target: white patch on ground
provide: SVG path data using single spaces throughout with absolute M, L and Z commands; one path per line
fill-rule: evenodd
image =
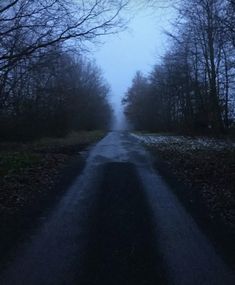
M 219 150 L 235 148 L 235 142 L 228 140 L 222 139 L 218 139 L 203 137 L 198 137 L 192 138 L 194 137 L 179 136 L 169 135 L 147 134 L 136 134 L 132 133 L 131 135 L 136 138 L 141 142 L 150 146 L 153 145 L 162 145 L 169 144 L 177 146 L 177 148 L 181 148 L 181 149 L 186 151 L 189 150 L 199 150 L 206 149 L 215 150 Z

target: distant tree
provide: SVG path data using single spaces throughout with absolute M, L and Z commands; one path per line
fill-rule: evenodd
M 108 88 L 95 65 L 76 58 L 76 53 L 82 54 L 85 42 L 95 40 L 100 36 L 120 31 L 124 26 L 124 22 L 120 15 L 121 10 L 127 5 L 128 0 L 92 0 L 88 1 L 76 0 L 71 1 L 63 0 L 42 0 L 38 1 L 20 0 L 2 0 L 0 4 L 0 126 L 3 134 L 3 128 L 7 136 L 11 133 L 14 137 L 14 132 L 33 134 L 52 133 L 65 133 L 76 120 L 72 119 L 73 115 L 67 110 L 76 108 L 79 119 L 75 128 L 88 128 L 103 127 L 111 113 L 107 98 Z M 77 52 L 65 52 L 76 43 Z M 90 69 L 93 73 L 91 78 L 86 68 Z M 96 101 L 96 105 L 89 101 L 90 99 Z
M 226 0 L 190 0 L 188 1 L 180 1 L 178 6 L 179 18 L 174 26 L 179 29 L 173 34 L 168 33 L 172 41 L 172 46 L 162 59 L 162 63 L 157 65 L 152 72 L 147 81 L 149 86 L 146 90 L 145 95 L 142 95 L 143 101 L 136 101 L 135 104 L 130 101 L 126 105 L 126 113 L 130 120 L 138 114 L 136 104 L 143 109 L 141 113 L 145 114 L 143 119 L 148 122 L 146 129 L 164 130 L 207 131 L 219 133 L 229 130 L 234 121 L 235 91 L 235 61 L 234 38 L 234 1 Z M 128 111 L 130 109 L 135 113 L 130 115 Z
M 140 71 L 138 71 L 135 76 L 132 82 L 132 86 L 129 88 L 123 100 L 123 104 L 127 107 L 125 107 L 125 113 L 127 117 L 136 128 L 141 129 L 145 129 L 148 124 L 148 116 L 145 116 L 148 111 L 148 96 L 149 86 L 148 79 L 144 77 Z
M 11 79 L 7 87 L 8 96 L 0 115 L 0 121 L 1 137 L 16 139 L 29 139 L 44 136 L 62 136 L 73 130 L 81 130 L 104 129 L 108 127 L 108 124 L 111 120 L 112 112 L 108 100 L 109 92 L 109 88 L 102 77 L 101 72 L 94 64 L 80 57 L 65 53 L 61 47 L 57 45 L 52 48 L 38 57 L 34 57 L 28 62 L 26 60 L 24 66 L 22 63 L 11 70 L 9 75 Z

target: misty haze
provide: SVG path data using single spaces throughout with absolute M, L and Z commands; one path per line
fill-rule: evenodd
M 235 284 L 235 59 L 235 0 L 70 0 L 0 0 L 0 285 L 229 285 Z

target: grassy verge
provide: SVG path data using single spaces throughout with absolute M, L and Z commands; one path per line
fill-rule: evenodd
M 64 138 L 46 138 L 33 143 L 23 144 L 19 144 L 15 143 L 11 144 L 1 143 L 0 148 L 0 215 L 14 214 L 22 208 L 26 207 L 35 200 L 47 195 L 49 191 L 55 191 L 53 187 L 54 187 L 62 170 L 70 161 L 76 157 L 78 158 L 81 151 L 91 144 L 97 141 L 103 137 L 104 133 L 96 131 L 97 132 L 89 132 L 73 133 Z
M 201 137 L 191 137 L 167 135 L 147 134 L 136 134 L 134 135 L 149 148 L 155 158 L 156 164 L 156 168 L 164 175 L 166 175 L 169 181 L 173 182 L 173 188 L 179 196 L 187 205 L 189 209 L 193 209 L 194 214 L 199 218 L 206 228 L 212 228 L 212 235 L 216 234 L 219 239 L 223 241 L 227 251 L 231 251 L 231 246 L 234 247 L 235 229 L 235 187 L 235 142 L 228 139 L 217 139 Z M 174 182 L 179 182 L 179 187 L 175 186 Z M 235 261 L 233 253 L 230 257 Z
M 14 250 L 20 240 L 24 239 L 25 234 L 38 223 L 38 218 L 42 213 L 46 213 L 68 187 L 69 185 L 82 169 L 85 163 L 84 155 L 81 153 L 89 146 L 104 137 L 105 132 L 84 132 L 80 133 L 73 133 L 64 138 L 46 138 L 36 142 L 23 144 L 21 143 L 0 143 L 0 270 L 7 260 L 9 253 Z

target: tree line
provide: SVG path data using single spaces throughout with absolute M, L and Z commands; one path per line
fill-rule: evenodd
M 172 43 L 170 48 L 163 57 L 160 64 L 156 64 L 148 76 L 144 76 L 141 72 L 137 72 L 130 87 L 123 100 L 125 107 L 125 113 L 129 121 L 133 124 L 135 128 L 156 131 L 186 131 L 224 133 L 235 128 L 235 1 L 231 0 L 188 0 L 181 2 L 178 8 L 179 16 L 175 24 L 176 29 L 175 33 L 168 33 Z
M 122 28 L 124 23 L 120 16 L 120 12 L 126 5 L 125 1 L 93 0 L 89 1 L 75 0 L 70 1 L 64 0 L 2 0 L 0 4 L 0 128 L 1 138 L 24 139 L 52 135 L 63 135 L 72 130 L 84 129 L 88 130 L 107 127 L 112 111 L 108 102 L 109 88 L 102 75 L 101 71 L 94 62 L 86 60 L 83 55 L 87 47 L 86 43 L 96 40 L 99 36 L 116 32 Z

